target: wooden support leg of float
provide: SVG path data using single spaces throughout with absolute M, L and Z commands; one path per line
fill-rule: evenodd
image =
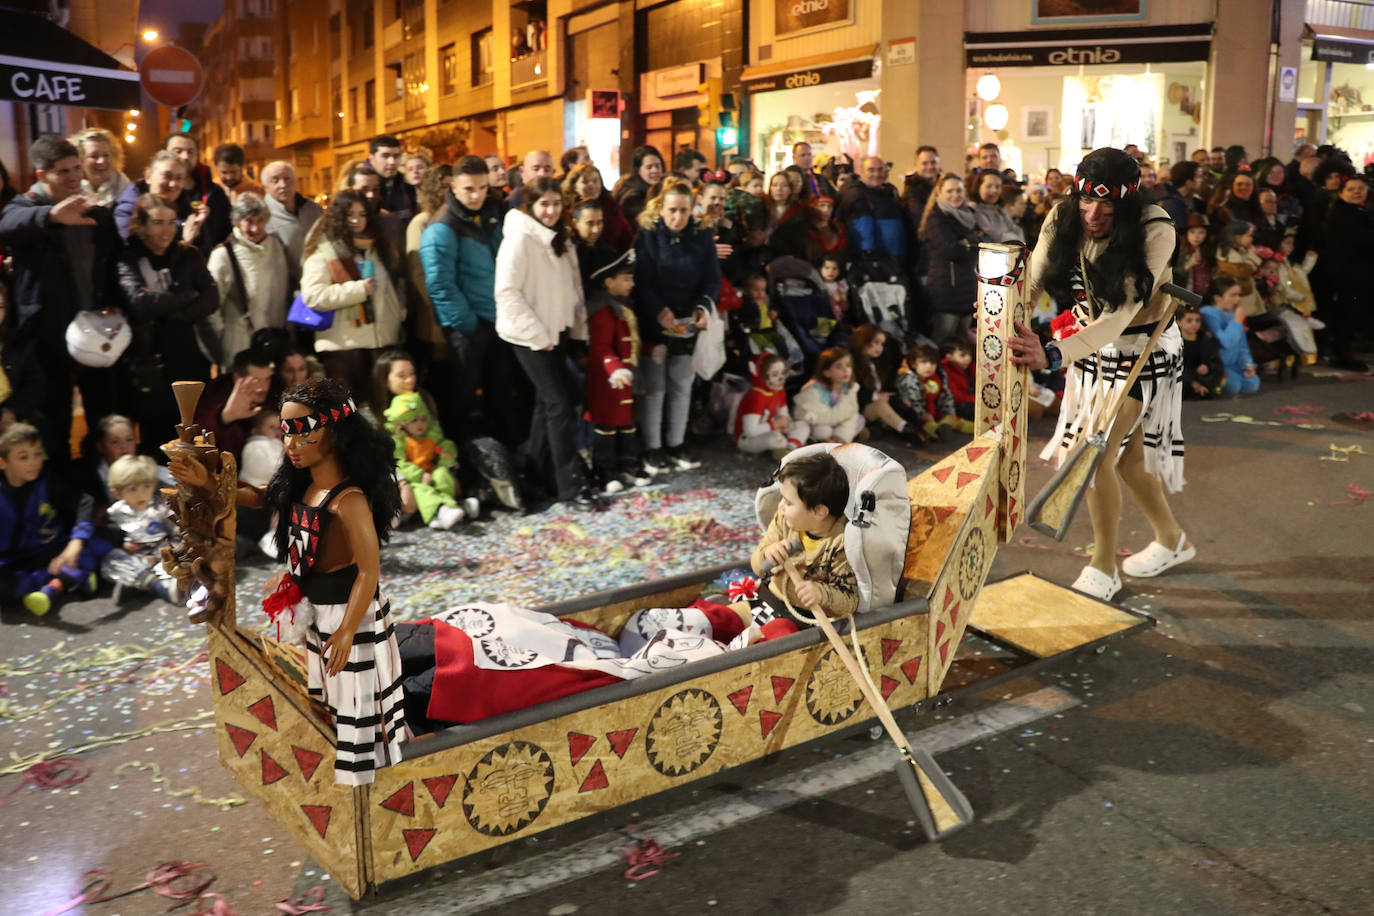
M 978 257 L 977 391 L 974 436 L 1000 428 L 1002 457 L 999 469 L 997 536 L 1002 543 L 1009 542 L 1024 512 L 1024 479 L 1025 473 L 1028 371 L 1012 362 L 1007 339 L 1015 334 L 1015 324 L 1029 325 L 1029 310 L 1024 301 L 1026 250 L 1023 246 L 982 243 Z

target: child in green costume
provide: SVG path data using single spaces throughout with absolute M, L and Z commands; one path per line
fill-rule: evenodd
M 460 489 L 455 477 L 457 450 L 453 442 L 445 438 L 437 422 L 431 415 L 421 395 L 414 391 L 395 395 L 385 413 L 395 441 L 398 474 L 411 485 L 422 520 L 431 528 L 447 530 L 464 519 L 474 519 L 480 510 L 478 500 L 470 497 L 459 502 Z

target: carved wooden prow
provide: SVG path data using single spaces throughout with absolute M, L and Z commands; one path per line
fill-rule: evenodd
M 237 466 L 233 454 L 217 449 L 213 433 L 194 423 L 196 407 L 206 385 L 198 381 L 181 381 L 171 384 L 182 420 L 177 426 L 177 438 L 161 446 L 167 457 L 189 456 L 206 471 L 192 482 L 177 474 L 177 488 L 164 490 L 173 518 L 183 534 L 182 544 L 175 549 L 163 548 L 163 568 L 178 580 L 184 594 L 193 595 L 199 585 L 208 591 L 207 600 L 188 615 L 193 623 L 208 623 L 229 630 L 236 625 L 234 576 L 235 568 Z

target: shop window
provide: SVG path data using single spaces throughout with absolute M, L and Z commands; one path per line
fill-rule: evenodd
M 475 33 L 471 36 L 472 86 L 482 86 L 491 83 L 494 77 L 494 71 L 492 41 L 493 33 L 490 27 Z
M 457 91 L 457 74 L 458 62 L 455 42 L 440 48 L 440 61 L 441 83 L 440 88 L 441 96 L 451 95 Z

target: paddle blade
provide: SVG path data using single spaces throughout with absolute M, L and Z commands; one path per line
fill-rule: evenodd
M 966 798 L 951 782 L 927 751 L 912 746 L 909 757 L 904 753 L 895 761 L 895 769 L 902 787 L 928 841 L 937 841 L 963 828 L 973 821 L 972 809 Z
M 1059 470 L 1034 498 L 1027 509 L 1026 521 L 1034 530 L 1062 541 L 1081 500 L 1102 458 L 1105 448 L 1105 438 L 1094 436 L 1080 443 L 1068 456 Z

